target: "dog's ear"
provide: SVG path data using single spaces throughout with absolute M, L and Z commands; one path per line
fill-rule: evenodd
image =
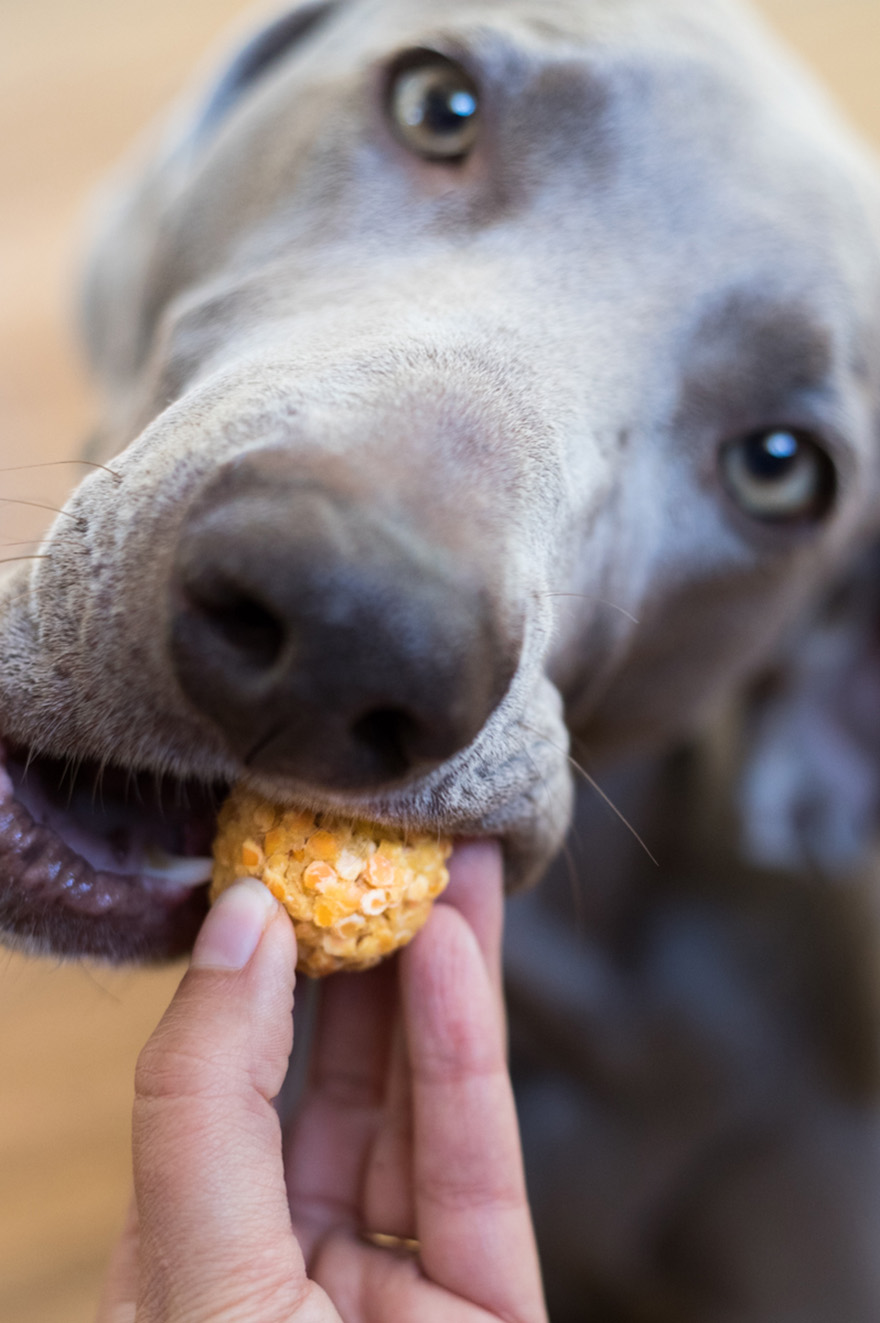
M 299 5 L 282 13 L 273 21 L 253 34 L 238 51 L 216 80 L 204 103 L 204 108 L 194 127 L 192 138 L 197 143 L 216 126 L 238 99 L 294 47 L 300 44 L 339 8 L 340 0 L 304 0 Z
M 151 341 L 157 309 L 161 307 L 163 288 L 155 259 L 176 197 L 225 119 L 263 78 L 270 75 L 285 58 L 301 48 L 343 5 L 345 0 L 301 0 L 235 45 L 233 53 L 220 61 L 219 72 L 215 65 L 195 93 L 186 95 L 160 133 L 123 165 L 96 200 L 95 217 L 80 299 L 80 320 L 91 365 L 106 390 L 111 411 L 114 395 L 125 400 Z
M 752 862 L 770 868 L 811 869 L 834 875 L 858 868 L 876 843 L 880 826 L 880 550 L 873 550 L 836 586 L 815 614 L 794 636 L 778 666 L 759 685 L 746 710 L 739 807 L 746 854 Z

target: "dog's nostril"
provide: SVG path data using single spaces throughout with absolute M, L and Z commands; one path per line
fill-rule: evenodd
M 269 670 L 276 664 L 283 650 L 286 637 L 285 628 L 278 618 L 253 598 L 241 593 L 232 593 L 212 601 L 196 600 L 192 604 L 213 632 L 238 654 L 241 660 L 256 670 Z
M 482 571 L 460 562 L 454 550 L 425 541 L 419 531 L 362 501 L 355 506 L 315 482 L 300 480 L 292 456 L 272 451 L 225 466 L 190 510 L 176 552 L 168 600 L 168 649 L 176 681 L 195 718 L 209 721 L 230 752 L 255 772 L 327 789 L 362 793 L 424 776 L 467 747 L 482 728 L 508 683 L 505 641 L 488 606 Z
M 354 743 L 361 746 L 389 777 L 399 777 L 410 769 L 412 761 L 411 748 L 416 742 L 419 732 L 419 722 L 403 709 L 389 707 L 374 709 L 357 719 L 351 726 L 350 730 Z

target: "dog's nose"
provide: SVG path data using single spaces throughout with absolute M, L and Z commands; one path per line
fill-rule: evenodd
M 200 502 L 177 548 L 171 624 L 171 652 L 176 675 L 190 702 L 220 728 L 233 752 L 250 768 L 334 789 L 369 789 L 427 772 L 470 744 L 510 684 L 516 660 L 493 621 L 486 588 L 449 552 L 424 542 L 417 533 L 338 498 L 320 487 L 282 482 L 270 486 L 259 471 L 252 481 L 239 481 Z

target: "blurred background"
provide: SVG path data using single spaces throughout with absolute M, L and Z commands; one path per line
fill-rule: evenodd
M 2 474 L 0 492 L 0 559 L 33 549 L 11 545 L 39 536 L 51 516 L 39 506 L 61 504 L 79 470 L 63 461 L 76 457 L 94 416 L 94 401 L 71 339 L 69 307 L 83 208 L 93 186 L 147 121 L 178 89 L 195 61 L 246 8 L 240 0 L 0 0 L 0 469 L 42 465 Z M 121 1223 L 129 1192 L 128 1137 L 132 1078 L 137 1052 L 165 1008 L 182 970 L 129 973 L 69 966 L 0 953 L 0 1319 L 5 1323 L 91 1323 L 109 1248 Z M 856 124 L 880 148 L 880 0 L 761 0 L 759 7 L 823 77 Z

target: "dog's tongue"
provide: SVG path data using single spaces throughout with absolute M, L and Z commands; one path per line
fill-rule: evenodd
M 74 956 L 91 956 L 114 961 L 146 961 L 170 959 L 190 949 L 207 907 L 206 887 L 177 879 L 169 883 L 167 871 L 124 873 L 97 866 L 65 839 L 52 822 L 38 821 L 31 808 L 17 792 L 4 761 L 0 766 L 0 933 L 10 935 L 24 945 Z M 94 851 L 88 850 L 82 830 L 77 843 L 98 859 L 108 846 L 98 838 Z

